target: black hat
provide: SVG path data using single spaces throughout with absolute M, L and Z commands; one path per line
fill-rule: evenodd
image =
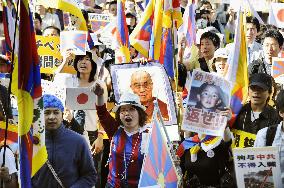
M 263 73 L 258 73 L 256 74 L 252 74 L 250 77 L 249 82 L 249 86 L 258 86 L 265 90 L 271 90 L 272 88 L 272 79 L 273 79 L 270 75 Z

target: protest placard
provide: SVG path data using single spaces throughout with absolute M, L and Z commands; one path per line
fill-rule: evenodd
M 90 88 L 86 88 L 81 87 L 77 88 L 66 88 L 66 106 L 68 109 L 75 110 L 94 110 L 95 108 L 96 95 L 92 92 L 91 93 Z
M 234 147 L 241 148 L 252 147 L 254 146 L 255 138 L 256 140 L 256 135 L 254 134 L 243 131 L 242 130 L 232 129 L 231 131 L 233 134 L 235 139 L 234 140 L 232 144 L 232 148 L 236 148 Z
M 67 50 L 71 50 L 75 55 L 85 55 L 86 53 L 87 35 L 88 34 L 84 31 L 62 31 L 60 35 L 60 51 L 62 54 L 66 52 Z
M 281 179 L 280 163 L 279 156 L 278 147 L 262 147 L 258 148 L 233 148 L 233 155 L 235 167 L 235 174 L 237 174 L 236 178 L 238 187 L 274 187 L 278 188 L 283 187 Z
M 37 35 L 36 38 L 36 42 L 41 68 L 41 70 L 40 68 L 41 73 L 54 74 L 54 73 L 60 65 L 62 62 L 62 57 L 60 51 L 60 38 L 55 36 L 48 36 L 48 37 Z M 62 72 L 65 73 L 75 74 L 76 72 L 73 66 L 73 61 L 69 61 L 71 62 L 67 62 L 67 66 L 64 66 Z
M 141 104 L 147 106 L 146 112 L 148 116 L 147 119 L 147 123 L 151 123 L 154 109 L 154 100 L 157 100 L 159 108 L 163 118 L 165 125 L 170 125 L 177 124 L 177 120 L 174 99 L 169 79 L 163 65 L 156 63 L 150 63 L 143 65 L 139 63 L 123 64 L 115 64 L 111 66 L 111 71 L 113 86 L 114 90 L 115 100 L 118 101 L 123 93 L 127 92 L 131 92 L 137 94 L 140 98 Z
M 198 70 L 194 70 L 189 88 L 189 92 L 187 100 L 187 106 L 184 114 L 183 121 L 183 125 L 182 129 L 185 130 L 213 136 L 223 136 L 225 128 L 227 124 L 227 118 L 219 113 L 229 107 L 230 96 L 231 90 L 231 86 L 230 82 L 216 75 L 212 74 L 202 71 Z
M 110 16 L 107 14 L 101 14 L 93 13 L 89 13 L 88 15 L 91 26 L 92 31 L 95 32 L 103 28 L 110 23 Z
M 60 51 L 60 41 L 59 37 L 54 36 L 50 36 L 46 37 L 37 35 L 36 38 L 36 43 L 38 51 L 39 58 L 41 67 L 41 73 L 44 73 L 53 74 L 54 72 L 57 68 L 62 62 L 62 57 Z

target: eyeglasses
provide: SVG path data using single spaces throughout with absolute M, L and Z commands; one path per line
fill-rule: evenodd
M 151 82 L 145 82 L 143 83 L 134 83 L 133 86 L 135 89 L 138 89 L 142 87 L 142 88 L 149 89 L 152 87 L 153 83 Z

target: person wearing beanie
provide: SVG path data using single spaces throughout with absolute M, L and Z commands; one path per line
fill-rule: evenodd
M 97 180 L 97 176 L 93 161 L 89 147 L 85 139 L 80 135 L 66 128 L 63 124 L 63 115 L 64 107 L 61 101 L 56 96 L 48 94 L 44 94 L 43 97 L 44 108 L 45 126 L 46 133 L 45 134 L 45 140 L 48 156 L 48 160 L 40 170 L 36 173 L 32 179 L 32 187 L 49 188 L 60 187 L 79 188 L 81 187 L 90 188 L 94 186 Z M 56 175 L 59 178 L 55 178 L 55 173 Z

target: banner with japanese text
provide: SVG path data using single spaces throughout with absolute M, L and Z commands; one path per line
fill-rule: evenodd
M 255 138 L 256 140 L 256 135 L 254 134 L 243 131 L 242 130 L 232 129 L 231 131 L 233 134 L 235 139 L 234 140 L 232 144 L 232 148 L 236 148 L 234 147 L 241 148 L 252 147 L 254 146 Z
M 222 111 L 229 107 L 230 98 L 231 86 L 230 82 L 216 75 L 204 72 L 205 71 L 194 70 L 192 76 L 191 83 L 190 83 L 186 109 L 183 118 L 183 125 L 182 129 L 185 130 L 198 133 L 215 136 L 223 136 L 225 128 L 227 124 L 227 117 L 221 115 L 221 111 Z
M 237 174 L 236 178 L 238 187 L 274 187 L 278 188 L 283 187 L 281 179 L 280 163 L 278 147 L 262 147 L 256 148 L 233 148 L 233 155 L 235 167 L 235 173 Z
M 62 57 L 60 51 L 60 38 L 55 36 L 50 36 L 46 37 L 44 36 L 36 35 L 36 43 L 41 67 L 40 72 L 43 73 L 50 74 L 54 74 L 54 73 L 61 64 L 62 62 Z M 67 62 L 67 66 L 64 66 L 62 72 L 65 73 L 75 74 L 76 72 L 73 66 L 73 61 L 69 61 L 71 62 Z

